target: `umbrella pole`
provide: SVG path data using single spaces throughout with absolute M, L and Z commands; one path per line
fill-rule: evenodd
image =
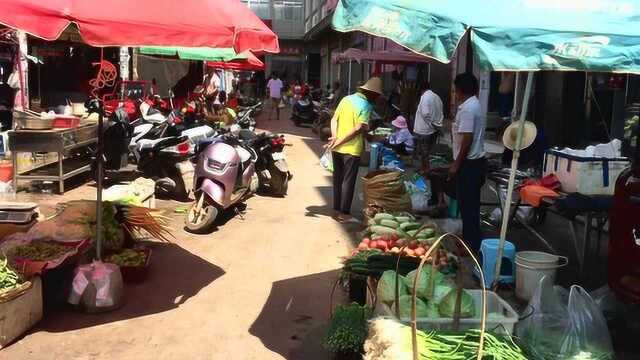
M 511 210 L 512 197 L 515 181 L 515 177 L 522 140 L 524 129 L 524 125 L 526 117 L 528 105 L 531 93 L 533 78 L 533 72 L 529 72 L 527 78 L 524 96 L 522 104 L 522 110 L 520 114 L 520 123 L 518 128 L 515 147 L 513 153 L 505 204 L 502 215 L 502 220 L 497 258 L 494 277 L 494 282 L 492 286 L 494 290 L 498 285 L 506 236 Z
M 98 132 L 97 146 L 96 183 L 97 187 L 96 216 L 96 256 L 99 261 L 102 257 L 102 238 L 103 234 L 102 229 L 102 214 L 103 210 L 102 203 L 103 177 L 103 112 L 102 105 L 100 102 L 99 109 Z
M 352 64 L 351 60 L 349 60 L 348 71 L 348 94 L 351 94 L 351 72 Z

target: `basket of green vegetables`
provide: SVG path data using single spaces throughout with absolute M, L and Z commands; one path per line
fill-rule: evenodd
M 23 280 L 20 274 L 15 271 L 10 265 L 6 257 L 0 255 L 0 303 L 11 301 L 25 293 L 31 286 L 31 282 Z
M 408 327 L 394 318 L 393 322 L 399 327 L 395 333 L 404 333 L 405 337 L 392 341 L 382 340 L 377 332 L 370 329 L 370 335 L 365 345 L 365 360 L 382 360 L 387 358 L 421 360 L 441 360 L 484 359 L 523 360 L 527 359 L 522 350 L 508 335 L 491 334 L 487 332 L 487 297 L 486 288 L 482 276 L 482 270 L 478 261 L 462 239 L 452 234 L 445 234 L 437 239 L 419 264 L 412 282 L 406 284 L 410 289 L 410 322 Z M 458 330 L 461 315 L 462 291 L 459 280 L 452 319 L 454 330 L 446 330 L 438 329 L 422 331 L 418 329 L 417 323 L 418 291 L 419 287 L 424 285 L 420 278 L 429 272 L 422 272 L 431 252 L 437 251 L 446 237 L 451 237 L 458 242 L 465 251 L 470 254 L 475 265 L 481 273 L 482 292 L 480 298 L 480 321 L 478 329 Z M 396 342 L 396 351 L 392 351 L 390 355 L 381 344 L 388 344 Z M 431 261 L 431 279 L 437 272 L 437 264 Z M 421 291 L 433 291 L 433 285 L 427 284 L 427 288 Z M 395 281 L 397 290 L 399 281 Z M 385 348 L 394 348 L 393 345 Z M 397 306 L 395 311 L 399 313 Z

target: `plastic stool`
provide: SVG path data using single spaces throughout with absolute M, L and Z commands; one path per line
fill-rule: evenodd
M 369 171 L 373 171 L 378 169 L 379 163 L 379 156 L 381 151 L 382 145 L 381 143 L 371 143 L 370 150 Z
M 482 241 L 480 248 L 480 253 L 483 273 L 486 286 L 489 287 L 493 283 L 499 243 L 499 239 L 486 239 Z M 503 253 L 503 260 L 500 272 L 500 282 L 509 283 L 511 284 L 515 282 L 515 269 L 514 260 L 515 262 L 516 249 L 513 243 L 506 240 Z M 476 276 L 480 276 L 479 275 L 476 269 Z

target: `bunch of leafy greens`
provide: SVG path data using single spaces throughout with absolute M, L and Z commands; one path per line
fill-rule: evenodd
M 435 272 L 430 266 L 423 268 L 418 280 L 416 291 L 418 296 L 425 299 L 430 299 L 433 295 L 436 286 L 446 284 L 447 281 L 444 275 L 436 269 Z M 416 275 L 418 274 L 416 269 L 407 274 L 405 278 L 405 282 L 411 293 L 412 291 Z
M 455 311 L 455 307 L 456 303 L 457 293 L 456 289 L 451 289 L 447 295 L 440 301 L 439 308 L 439 312 L 442 317 L 453 317 Z M 466 291 L 462 289 L 461 295 L 460 318 L 470 318 L 475 316 L 475 303 L 473 297 Z
M 392 270 L 386 270 L 382 275 L 378 282 L 377 289 L 377 296 L 379 301 L 386 303 L 392 303 L 395 301 L 396 281 L 396 272 Z M 397 276 L 398 280 L 399 294 L 400 296 L 408 294 L 408 289 L 406 285 L 406 282 L 403 276 L 398 274 Z
M 367 322 L 371 314 L 370 309 L 365 306 L 362 306 L 356 303 L 338 306 L 335 310 L 328 329 L 323 340 L 323 344 L 325 348 L 334 353 L 353 353 L 361 352 L 363 345 L 367 335 Z
M 407 318 L 411 318 L 412 300 L 412 295 L 402 295 L 399 299 L 399 307 L 400 317 L 403 319 Z M 429 313 L 429 309 L 427 305 L 424 301 L 419 298 L 416 298 L 416 317 L 419 318 L 423 317 L 427 317 Z

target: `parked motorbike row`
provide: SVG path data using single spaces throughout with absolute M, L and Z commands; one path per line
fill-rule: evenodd
M 232 125 L 208 124 L 190 119 L 181 110 L 172 110 L 166 114 L 156 109 L 148 101 L 139 104 L 141 117 L 130 122 L 125 109 L 116 109 L 110 116 L 104 132 L 105 146 L 104 150 L 105 178 L 117 179 L 119 174 L 126 172 L 130 162 L 136 165 L 135 171 L 142 176 L 153 179 L 156 184 L 156 193 L 186 200 L 192 193 L 196 200 L 187 212 L 185 223 L 187 230 L 196 233 L 205 233 L 211 230 L 220 213 L 231 209 L 260 189 L 274 196 L 286 196 L 288 188 L 288 183 L 292 176 L 288 168 L 284 151 L 286 143 L 283 135 L 267 133 L 255 134 L 254 114 L 261 109 L 262 103 L 240 108 Z
M 330 126 L 330 122 L 333 115 L 333 110 L 329 105 L 332 100 L 330 96 L 326 97 L 322 97 L 317 93 L 312 92 L 296 100 L 292 108 L 291 119 L 296 126 L 311 125 L 312 131 L 320 137 L 324 141 L 328 140 L 331 134 Z

